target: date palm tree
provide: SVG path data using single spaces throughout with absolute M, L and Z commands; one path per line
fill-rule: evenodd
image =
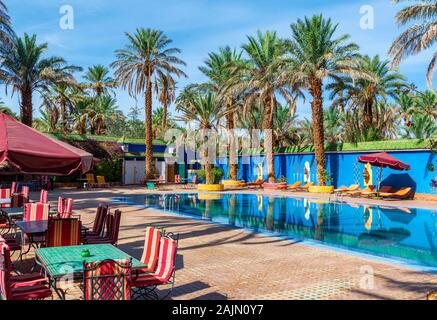
M 172 77 L 164 77 L 161 79 L 159 79 L 156 93 L 159 95 L 159 100 L 162 106 L 162 122 L 159 124 L 162 126 L 163 132 L 165 132 L 169 115 L 168 110 L 168 106 L 175 101 L 176 95 L 176 83 Z
M 389 49 L 389 54 L 393 57 L 392 65 L 397 66 L 403 60 L 410 56 L 414 56 L 423 51 L 432 48 L 437 39 L 437 6 L 435 0 L 416 0 L 415 3 L 408 6 L 399 11 L 396 16 L 396 23 L 400 26 L 405 26 L 412 23 L 403 33 L 396 38 Z M 432 77 L 437 57 L 437 51 L 434 51 L 431 61 L 428 68 L 426 78 L 429 89 L 432 90 Z M 407 0 L 391 0 L 396 4 Z
M 329 19 L 325 19 L 320 15 L 315 15 L 310 18 L 300 19 L 295 23 L 291 25 L 292 40 L 289 43 L 289 51 L 290 59 L 288 63 L 289 67 L 286 71 L 292 82 L 298 84 L 309 91 L 312 98 L 311 104 L 312 118 L 312 129 L 316 161 L 317 169 L 317 178 L 318 184 L 322 186 L 326 184 L 326 177 L 324 143 L 323 102 L 323 92 L 324 80 L 336 78 L 341 74 L 352 73 L 354 69 L 354 62 L 357 56 L 358 45 L 351 43 L 345 43 L 349 39 L 349 35 L 342 35 L 337 38 L 333 38 L 338 26 Z
M 8 10 L 6 6 L 3 1 L 0 0 L 0 43 L 3 45 L 9 45 L 13 42 L 14 34 L 11 22 L 10 17 L 8 14 Z
M 236 148 L 231 147 L 233 144 L 231 139 L 235 139 L 234 135 L 235 123 L 235 116 L 234 112 L 238 105 L 238 93 L 228 88 L 231 82 L 238 83 L 239 77 L 231 72 L 233 67 L 241 65 L 243 61 L 241 57 L 241 53 L 229 47 L 219 48 L 219 52 L 215 52 L 209 53 L 208 57 L 204 62 L 205 65 L 199 68 L 200 71 L 209 78 L 210 85 L 212 86 L 214 91 L 218 93 L 221 99 L 225 102 L 227 110 L 226 123 L 229 135 L 227 151 L 228 151 L 229 161 L 229 175 L 231 180 L 237 180 L 238 170 L 238 164 Z
M 0 54 L 3 60 L 0 70 L 0 81 L 4 83 L 7 89 L 12 87 L 12 94 L 19 93 L 21 98 L 20 105 L 21 121 L 28 126 L 32 126 L 33 116 L 33 105 L 32 98 L 35 91 L 42 93 L 49 90 L 50 85 L 55 84 L 75 84 L 76 82 L 71 73 L 75 71 L 81 71 L 81 68 L 72 65 L 68 65 L 64 59 L 59 57 L 43 58 L 48 48 L 47 43 L 37 44 L 36 35 L 31 36 L 24 34 L 23 38 L 16 38 L 12 47 L 4 46 L 0 46 Z
M 43 100 L 43 105 L 45 105 L 48 110 L 57 109 L 59 110 L 57 112 L 60 116 L 62 132 L 67 133 L 70 129 L 68 123 L 68 113 L 73 114 L 75 107 L 75 103 L 81 93 L 78 91 L 77 86 L 74 87 L 69 85 L 63 84 L 55 84 L 50 87 L 49 91 L 42 94 Z
M 276 32 L 272 32 L 268 31 L 263 33 L 259 30 L 256 37 L 248 36 L 248 42 L 242 46 L 243 52 L 247 55 L 248 59 L 242 63 L 238 64 L 232 71 L 236 78 L 231 78 L 231 82 L 229 89 L 242 93 L 244 95 L 245 103 L 243 109 L 243 113 L 255 105 L 255 101 L 263 106 L 262 128 L 264 131 L 264 142 L 268 171 L 268 178 L 269 182 L 276 182 L 275 176 L 273 148 L 273 120 L 277 105 L 277 95 L 280 94 L 287 102 L 290 105 L 292 116 L 295 109 L 295 99 L 296 93 L 280 75 L 282 73 L 281 64 L 286 52 L 286 47 L 284 42 L 277 36 Z
M 88 68 L 87 72 L 85 73 L 84 78 L 87 82 L 83 83 L 82 87 L 93 90 L 96 96 L 100 96 L 103 94 L 108 94 L 109 90 L 117 87 L 117 83 L 109 74 L 109 69 L 102 65 L 95 65 Z
M 200 130 L 205 130 L 205 133 L 212 133 L 212 130 L 216 129 L 222 117 L 226 116 L 227 109 L 223 107 L 216 95 L 211 92 L 202 92 L 198 91 L 185 96 L 189 98 L 183 100 L 179 99 L 175 109 L 182 114 L 176 119 L 186 122 L 195 122 Z M 205 176 L 206 184 L 211 184 L 213 181 L 211 172 L 213 165 L 210 160 L 213 155 L 208 155 L 208 148 L 205 146 L 203 156 L 205 160 Z M 215 143 L 208 140 L 208 143 Z
M 366 74 L 371 76 L 371 79 L 365 78 L 357 78 L 347 75 L 339 77 L 326 87 L 331 90 L 331 99 L 337 98 L 336 101 L 341 101 L 347 105 L 349 109 L 355 110 L 362 109 L 363 119 L 363 130 L 366 131 L 372 127 L 374 121 L 378 122 L 378 118 L 382 115 L 377 112 L 377 108 L 378 103 L 383 102 L 387 103 L 389 98 L 397 99 L 401 93 L 408 88 L 405 77 L 396 70 L 390 69 L 390 62 L 387 60 L 383 60 L 377 55 L 372 58 L 366 55 L 357 58 L 357 68 Z
M 145 132 L 146 156 L 145 179 L 152 179 L 154 174 L 153 163 L 152 100 L 153 87 L 157 85 L 157 79 L 163 80 L 165 78 L 185 76 L 185 73 L 177 66 L 184 66 L 185 62 L 175 56 L 181 52 L 178 48 L 169 47 L 172 41 L 161 31 L 150 29 L 138 28 L 134 34 L 125 33 L 128 39 L 128 44 L 124 49 L 116 51 L 117 60 L 111 64 L 116 69 L 115 74 L 119 84 L 125 89 L 128 89 L 130 95 L 136 96 L 144 93 L 145 97 Z

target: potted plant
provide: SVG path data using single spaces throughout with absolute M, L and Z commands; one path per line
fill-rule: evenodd
M 199 184 L 198 186 L 198 190 L 201 191 L 223 191 L 224 189 L 224 185 L 219 183 L 221 182 L 220 181 L 224 175 L 224 172 L 222 168 L 218 167 L 215 167 L 210 170 L 210 183 L 208 184 Z M 198 171 L 198 177 L 202 180 L 206 180 L 206 171 L 202 169 Z
M 324 176 L 326 183 L 326 185 L 324 186 L 313 186 L 309 187 L 309 192 L 312 193 L 333 193 L 334 189 L 334 186 L 331 185 L 333 178 L 331 174 L 325 169 L 324 172 Z

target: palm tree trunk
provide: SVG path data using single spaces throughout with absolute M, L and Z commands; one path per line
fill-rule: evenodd
M 274 163 L 273 144 L 273 119 L 272 115 L 273 111 L 273 99 L 269 96 L 264 102 L 264 111 L 262 127 L 265 136 L 264 140 L 264 144 L 266 157 L 266 162 L 268 170 L 268 183 L 272 183 L 276 182 L 275 173 Z
M 30 127 L 32 127 L 33 119 L 33 115 L 32 94 L 32 89 L 30 88 L 24 88 L 21 92 L 21 122 L 26 125 Z
M 146 154 L 145 161 L 146 159 L 145 172 L 145 179 L 153 179 L 153 168 L 152 170 L 153 162 L 153 141 L 152 118 L 152 86 L 150 77 L 147 77 L 146 91 L 145 98 L 145 134 Z
M 163 111 L 162 126 L 164 134 L 165 134 L 165 131 L 167 127 L 167 113 L 168 113 L 167 111 L 168 107 L 166 103 L 164 103 L 163 106 Z
M 366 129 L 369 129 L 371 127 L 373 120 L 373 112 L 372 108 L 373 106 L 373 102 L 371 101 L 365 101 L 364 106 L 364 125 Z
M 63 133 L 65 133 L 67 132 L 67 128 L 66 113 L 65 103 L 63 102 L 60 103 L 61 109 L 61 119 L 63 131 Z
M 313 137 L 315 153 L 317 169 L 317 175 L 318 185 L 322 186 L 326 185 L 325 170 L 325 162 L 324 139 L 323 109 L 322 84 L 322 80 L 315 78 L 311 81 L 310 93 L 314 99 L 311 103 L 312 115 Z
M 235 149 L 235 140 L 234 131 L 235 130 L 234 113 L 230 111 L 227 115 L 227 127 L 229 131 L 230 136 L 229 137 L 230 140 L 228 144 L 228 151 L 230 167 L 229 168 L 229 175 L 231 180 L 237 180 L 238 172 L 238 163 L 237 153 Z M 229 101 L 227 107 L 229 111 L 232 107 L 232 101 Z

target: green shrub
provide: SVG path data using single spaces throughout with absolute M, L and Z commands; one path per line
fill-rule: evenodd
M 224 175 L 224 171 L 222 168 L 218 167 L 215 167 L 211 169 L 212 180 L 212 184 L 218 184 Z M 204 169 L 200 169 L 202 170 L 196 170 L 195 173 L 199 180 L 205 181 L 206 177 L 206 173 Z

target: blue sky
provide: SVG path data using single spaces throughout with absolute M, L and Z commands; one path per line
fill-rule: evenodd
M 371 55 L 378 54 L 385 57 L 388 48 L 392 41 L 401 31 L 394 23 L 394 16 L 401 7 L 393 5 L 390 0 L 307 0 L 303 1 L 287 0 L 163 0 L 159 1 L 141 0 L 3 0 L 9 9 L 16 32 L 21 36 L 24 32 L 37 34 L 39 41 L 49 42 L 49 55 L 62 56 L 70 63 L 86 67 L 96 64 L 109 65 L 114 59 L 114 51 L 124 46 L 126 42 L 124 32 L 134 32 L 137 27 L 150 27 L 162 30 L 174 41 L 173 45 L 182 49 L 181 57 L 187 64 L 185 71 L 190 78 L 180 80 L 179 87 L 194 82 L 200 82 L 205 80 L 198 69 L 209 52 L 226 45 L 240 47 L 248 35 L 254 35 L 257 29 L 263 30 L 276 30 L 281 37 L 290 37 L 289 25 L 297 19 L 309 15 L 321 13 L 339 23 L 339 33 L 351 34 L 351 40 L 360 45 L 361 52 Z M 406 76 L 420 88 L 425 89 L 425 72 L 431 57 L 431 52 L 425 52 L 403 62 L 400 69 Z M 74 30 L 63 30 L 59 27 L 60 7 L 67 4 L 74 8 Z M 360 25 L 360 8 L 364 5 L 371 5 L 375 10 L 374 30 L 361 30 Z M 121 110 L 126 114 L 135 101 L 125 92 L 117 89 L 117 98 Z M 4 87 L 0 87 L 0 96 L 14 111 L 18 111 L 18 97 L 5 97 Z M 310 112 L 308 102 L 301 101 L 297 111 L 301 117 L 308 117 Z M 40 101 L 35 97 L 34 102 L 36 111 Z M 140 96 L 138 103 L 143 105 L 143 100 Z

